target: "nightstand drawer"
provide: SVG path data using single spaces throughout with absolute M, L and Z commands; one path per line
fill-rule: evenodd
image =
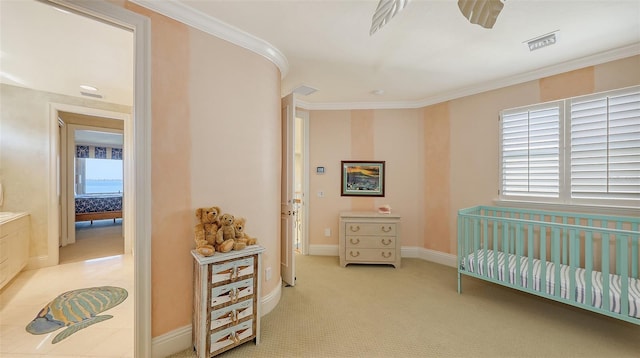
M 248 319 L 253 315 L 253 301 L 249 299 L 211 312 L 211 324 L 210 328 L 212 331 L 220 328 L 226 326 L 236 325 L 241 321 Z
M 388 248 L 395 249 L 396 245 L 396 238 L 387 236 L 346 236 L 346 248 Z
M 347 236 L 354 235 L 367 235 L 390 236 L 396 236 L 396 223 L 345 223 L 345 233 Z
M 250 320 L 211 334 L 210 337 L 210 354 L 225 349 L 241 344 L 243 340 L 250 338 L 253 334 L 253 330 L 252 321 Z
M 396 258 L 396 252 L 395 248 L 391 249 L 382 249 L 352 248 L 346 250 L 346 259 L 350 261 L 357 262 L 394 262 Z
M 254 291 L 253 292 L 254 283 L 253 278 L 248 279 L 232 283 L 222 286 L 213 287 L 211 297 L 211 308 L 228 302 L 234 303 L 243 298 L 252 295 Z
M 252 256 L 247 258 L 235 260 L 213 265 L 212 282 L 214 284 L 227 281 L 235 281 L 246 276 L 252 276 L 254 271 L 254 260 Z

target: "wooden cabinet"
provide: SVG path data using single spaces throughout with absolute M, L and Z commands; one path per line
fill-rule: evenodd
M 195 250 L 191 252 L 194 259 L 194 298 L 193 321 L 193 345 L 199 358 L 214 356 L 249 341 L 254 340 L 257 345 L 260 339 L 260 318 L 261 308 L 260 304 L 261 258 L 264 248 L 254 244 L 242 250 L 223 253 L 216 252 L 213 256 L 205 257 L 198 254 Z
M 375 264 L 388 264 L 398 268 L 401 264 L 400 220 L 400 216 L 392 214 L 381 214 L 374 212 L 341 212 L 340 216 L 339 229 L 339 246 L 340 264 L 344 267 L 348 264 L 352 263 Z

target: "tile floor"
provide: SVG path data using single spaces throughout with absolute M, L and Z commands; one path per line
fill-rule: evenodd
M 95 259 L 68 263 L 36 270 L 23 271 L 0 291 L 0 356 L 4 358 L 23 357 L 133 357 L 134 347 L 134 261 L 132 255 L 117 255 Z M 62 329 L 42 335 L 33 335 L 27 332 L 25 327 L 39 312 L 43 307 L 60 294 L 69 290 L 108 285 L 122 287 L 128 291 L 128 298 L 121 304 L 102 313 L 114 316 L 110 319 L 82 329 L 56 344 L 52 344 L 52 340 Z

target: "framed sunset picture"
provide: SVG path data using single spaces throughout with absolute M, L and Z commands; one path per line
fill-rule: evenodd
M 373 196 L 384 197 L 385 193 L 385 161 L 342 161 L 341 190 L 341 196 Z

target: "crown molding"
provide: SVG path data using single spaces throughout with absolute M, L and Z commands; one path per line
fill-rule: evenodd
M 260 55 L 266 58 L 277 66 L 281 73 L 281 78 L 285 77 L 289 69 L 288 59 L 278 49 L 269 43 L 238 28 L 217 19 L 211 16 L 175 0 L 166 0 L 162 1 L 152 0 L 128 0 L 134 3 L 180 22 L 227 41 Z
M 629 57 L 640 54 L 640 41 L 630 45 L 573 60 L 500 79 L 439 94 L 417 101 L 375 102 L 352 102 L 314 103 L 297 100 L 298 107 L 308 110 L 345 110 L 368 109 L 411 109 L 420 108 L 464 97 L 523 83 L 554 75 Z

